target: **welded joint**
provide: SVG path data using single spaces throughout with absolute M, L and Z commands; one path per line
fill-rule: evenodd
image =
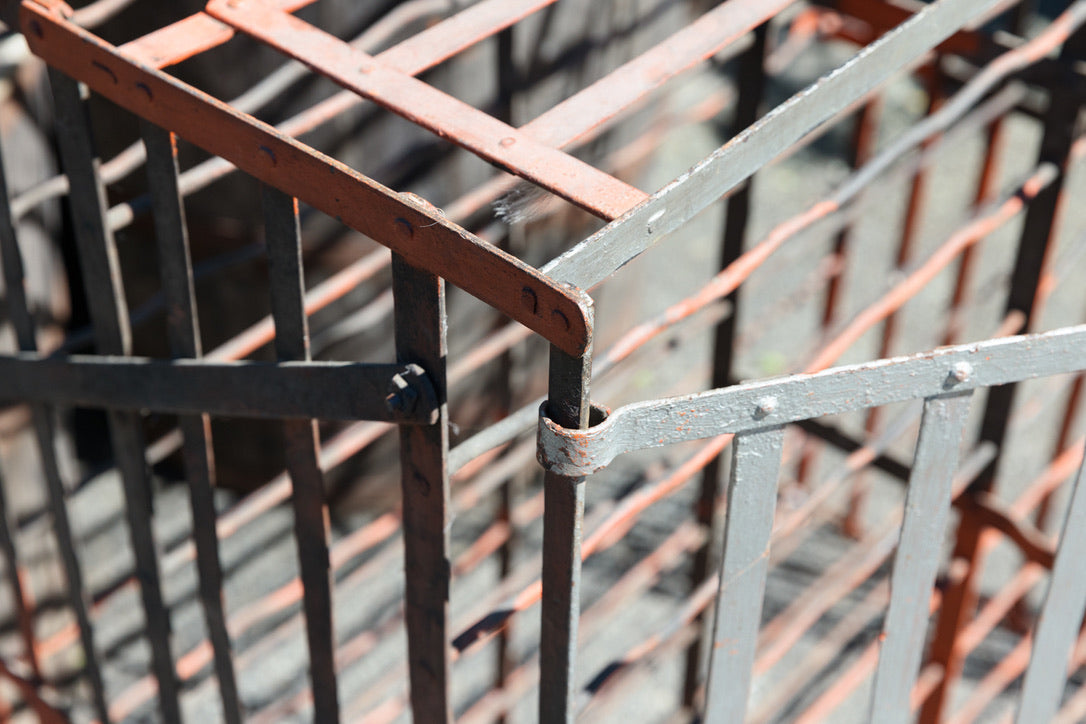
M 413 363 L 405 365 L 401 371 L 393 375 L 389 381 L 385 404 L 394 422 L 402 424 L 408 423 L 430 425 L 435 424 L 438 420 L 440 405 L 437 395 L 432 383 L 421 366 Z

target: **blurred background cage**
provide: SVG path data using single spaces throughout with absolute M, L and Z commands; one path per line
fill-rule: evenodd
M 1086 715 L 1085 575 L 1086 492 L 1074 495 L 1083 454 L 1080 371 L 1086 368 L 1086 285 L 1076 283 L 1086 251 L 1081 110 L 1086 91 L 1086 3 L 1032 0 L 400 0 L 8 1 L 3 7 L 0 244 L 4 286 L 0 410 L 0 706 L 7 721 L 752 721 L 1081 721 Z

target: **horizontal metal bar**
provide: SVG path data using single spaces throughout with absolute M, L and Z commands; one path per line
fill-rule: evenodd
M 410 263 L 444 278 L 536 332 L 569 354 L 580 354 L 588 343 L 588 298 L 542 275 L 539 271 L 446 220 L 437 210 L 395 193 L 345 165 L 165 73 L 138 64 L 101 39 L 29 2 L 21 8 L 21 26 L 34 53 L 124 108 L 235 164 L 242 170 L 321 211 L 402 255 Z
M 41 402 L 66 406 L 83 406 L 116 409 L 147 409 L 162 412 L 260 418 L 310 418 L 332 420 L 371 420 L 389 422 L 431 424 L 437 414 L 436 397 L 429 380 L 418 366 L 332 362 L 256 362 L 212 363 L 196 360 L 158 360 L 134 357 L 90 356 L 48 358 L 26 353 L 0 358 L 0 400 Z M 389 405 L 385 400 L 391 393 L 414 398 L 413 406 Z
M 542 268 L 544 273 L 584 289 L 593 287 L 665 236 L 681 226 L 807 134 L 950 36 L 974 17 L 995 4 L 996 0 L 939 0 L 857 54 L 852 60 L 789 99 L 626 215 L 597 232 Z
M 596 215 L 609 220 L 620 216 L 647 198 L 643 192 L 561 151 L 539 143 L 507 124 L 409 75 L 384 66 L 381 62 L 333 35 L 274 8 L 262 0 L 211 0 L 206 9 L 210 14 L 310 67 L 343 87 L 371 100 L 416 124 L 506 170 L 541 186 Z
M 545 405 L 541 407 L 537 454 L 544 467 L 564 475 L 583 475 L 604 468 L 620 453 L 731 433 L 737 433 L 822 416 L 958 391 L 1017 382 L 1029 378 L 1072 372 L 1086 368 L 1086 324 L 1037 335 L 1012 337 L 951 347 L 912 356 L 895 358 L 713 390 L 697 394 L 632 404 L 615 410 L 602 423 L 583 431 L 560 428 L 545 415 Z

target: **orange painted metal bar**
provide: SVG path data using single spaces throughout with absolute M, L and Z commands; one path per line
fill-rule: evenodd
M 206 8 L 210 14 L 310 67 L 341 86 L 375 102 L 397 114 L 466 149 L 503 169 L 541 186 L 594 214 L 608 220 L 616 218 L 647 198 L 647 194 L 561 151 L 539 143 L 511 126 L 409 75 L 384 66 L 378 60 L 330 34 L 258 0 L 212 0 Z
M 29 1 L 22 6 L 22 26 L 33 51 L 55 67 L 80 80 L 123 107 L 236 164 L 239 168 L 393 249 L 411 263 L 440 276 L 519 321 L 571 355 L 581 353 L 589 340 L 587 301 L 534 269 L 444 219 L 438 212 L 387 189 L 341 163 L 163 73 L 134 63 L 109 44 Z

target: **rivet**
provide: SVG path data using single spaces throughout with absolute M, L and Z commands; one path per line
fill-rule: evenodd
M 965 361 L 961 361 L 954 364 L 951 369 L 950 376 L 959 383 L 967 381 L 973 375 L 973 369 L 972 365 Z
M 538 314 L 538 300 L 535 291 L 528 287 L 523 287 L 521 291 L 521 304 L 524 309 L 532 314 Z
M 98 61 L 92 61 L 92 66 L 104 72 L 109 75 L 115 85 L 118 81 L 116 73 L 109 67 L 102 63 Z
M 270 147 L 264 145 L 260 145 L 258 149 L 267 155 L 271 162 L 273 166 L 277 166 L 277 159 L 274 152 Z
M 395 220 L 396 229 L 399 236 L 404 239 L 409 239 L 413 237 L 414 233 L 414 228 L 410 221 L 401 217 L 397 217 Z
M 562 325 L 564 329 L 568 331 L 570 328 L 570 324 L 569 320 L 564 313 L 558 310 L 552 310 L 551 315 Z
M 777 407 L 778 402 L 776 397 L 772 396 L 767 396 L 757 401 L 754 415 L 755 419 L 761 419 L 772 413 Z
M 153 99 L 153 93 L 149 86 L 142 82 L 136 83 L 136 87 L 142 91 L 147 95 L 148 99 Z
M 499 145 L 503 147 L 509 147 L 515 144 L 516 139 L 512 137 L 504 137 L 499 141 Z
M 36 37 L 40 38 L 44 37 L 44 32 L 42 26 L 38 20 L 34 19 L 29 22 L 29 26 L 31 31 Z

